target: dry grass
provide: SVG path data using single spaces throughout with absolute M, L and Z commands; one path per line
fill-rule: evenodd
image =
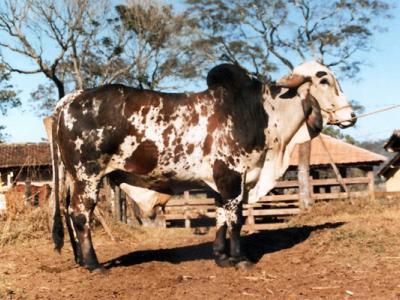
M 333 222 L 339 220 L 346 221 L 363 216 L 367 216 L 379 214 L 390 211 L 400 210 L 400 198 L 389 198 L 391 199 L 382 198 L 371 200 L 366 197 L 364 198 L 358 198 L 352 199 L 352 203 L 348 200 L 332 200 L 326 203 L 325 201 L 316 203 L 312 208 L 310 212 L 298 215 L 290 219 L 289 225 L 302 225 L 307 224 L 311 225 L 325 221 Z
M 168 234 L 166 234 L 164 228 L 156 227 L 146 227 L 136 224 L 125 224 L 115 220 L 108 208 L 104 204 L 100 202 L 101 215 L 117 241 L 126 241 L 135 244 L 147 245 L 146 243 L 157 241 L 162 241 L 170 243 L 171 246 L 180 244 L 184 239 L 193 237 L 193 233 L 191 231 L 184 228 L 168 228 Z M 105 233 L 99 221 L 95 217 L 92 227 L 94 231 L 94 235 L 101 234 L 105 234 Z
M 355 199 L 353 205 L 346 201 L 336 201 L 317 203 L 310 213 L 298 215 L 289 221 L 290 226 L 315 225 L 327 223 L 338 223 L 343 224 L 334 230 L 316 231 L 312 233 L 312 238 L 309 242 L 315 247 L 319 247 L 322 249 L 329 249 L 325 257 L 336 257 L 337 262 L 345 264 L 349 263 L 368 264 L 373 256 L 376 259 L 399 258 L 400 248 L 400 222 L 398 221 L 400 212 L 400 199 L 378 199 L 374 201 L 363 198 Z
M 27 241 L 35 239 L 43 238 L 43 236 L 49 236 L 48 220 L 48 216 L 47 212 L 43 209 L 39 208 L 34 208 L 36 209 L 26 210 L 23 214 L 9 215 L 4 215 L 0 221 L 0 246 L 4 246 L 9 244 L 13 244 Z

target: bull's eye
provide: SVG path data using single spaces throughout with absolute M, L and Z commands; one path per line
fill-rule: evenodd
M 326 79 L 322 79 L 320 82 L 320 84 L 324 85 L 328 85 L 329 87 L 330 84 L 328 80 Z

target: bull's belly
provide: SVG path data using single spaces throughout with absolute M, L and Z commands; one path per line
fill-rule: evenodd
M 114 171 L 107 176 L 116 184 L 119 185 L 123 183 L 129 184 L 129 185 L 148 189 L 156 191 L 161 193 L 172 194 L 179 194 L 186 190 L 197 189 L 202 189 L 207 188 L 207 184 L 201 179 L 181 179 L 171 176 L 167 174 L 163 176 L 139 175 L 131 172 L 121 171 Z
M 191 162 L 183 161 L 179 164 L 163 165 L 158 165 L 150 172 L 146 174 L 140 174 L 128 169 L 118 170 L 111 173 L 109 176 L 116 184 L 126 183 L 130 185 L 153 190 L 163 193 L 172 194 L 179 194 L 186 190 L 195 189 L 211 189 L 218 192 L 213 177 L 212 161 L 208 159 L 204 161 Z M 232 170 L 242 174 L 246 173 L 245 179 L 247 187 L 252 187 L 258 180 L 260 172 L 260 167 L 251 165 L 245 166 L 241 165 L 239 166 L 231 166 Z

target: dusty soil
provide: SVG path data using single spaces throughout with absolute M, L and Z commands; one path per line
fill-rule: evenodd
M 249 257 L 257 263 L 251 271 L 218 268 L 214 263 L 211 254 L 212 231 L 204 235 L 194 235 L 192 231 L 183 229 L 138 229 L 114 227 L 114 231 L 122 240 L 113 243 L 100 228 L 94 233 L 95 245 L 99 258 L 108 270 L 107 274 L 93 274 L 74 265 L 70 248 L 67 242 L 61 255 L 53 252 L 51 242 L 46 234 L 26 240 L 7 243 L 0 248 L 0 299 L 321 299 L 400 299 L 400 206 L 396 201 L 378 201 L 372 204 L 364 200 L 352 205 L 343 202 L 318 204 L 311 213 L 294 218 L 282 229 L 244 235 L 244 246 Z

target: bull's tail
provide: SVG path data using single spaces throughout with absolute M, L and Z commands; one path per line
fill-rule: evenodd
M 47 135 L 49 140 L 51 152 L 52 159 L 53 181 L 53 186 L 52 193 L 50 199 L 50 206 L 52 209 L 52 238 L 55 245 L 55 250 L 60 252 L 64 244 L 64 228 L 61 215 L 60 202 L 60 197 L 62 193 L 60 193 L 60 180 L 59 167 L 58 148 L 56 144 L 54 139 L 56 132 L 56 124 L 55 119 L 52 115 L 43 120 Z

